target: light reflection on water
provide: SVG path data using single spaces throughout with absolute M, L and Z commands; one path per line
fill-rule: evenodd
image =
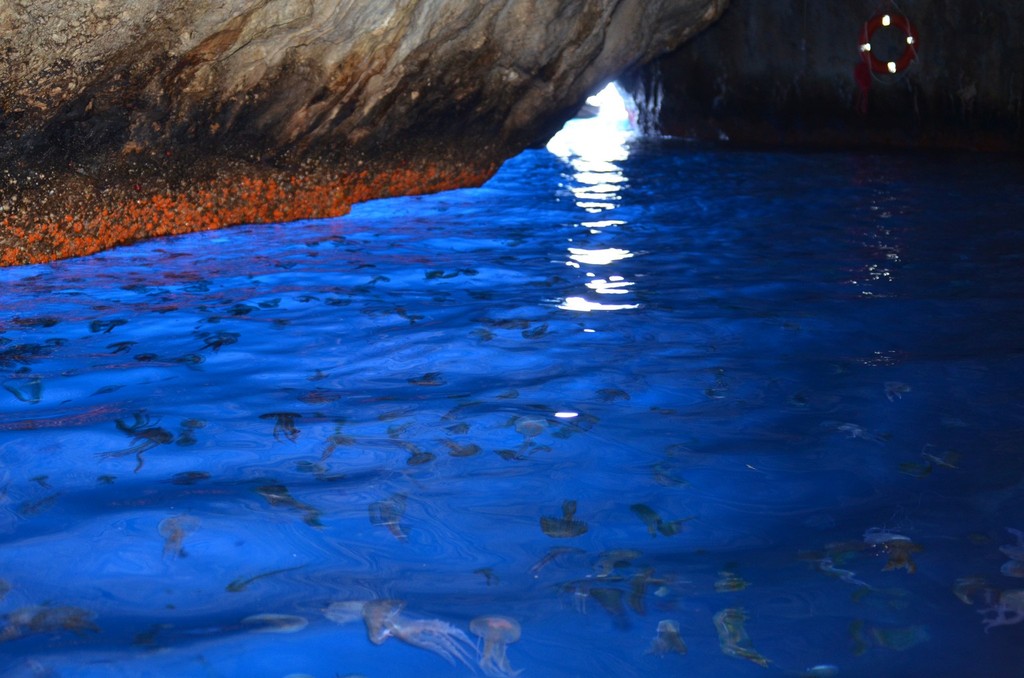
M 588 243 L 588 236 L 601 236 L 593 239 L 598 244 L 605 244 L 610 239 L 614 240 L 617 228 L 628 226 L 628 221 L 615 218 L 615 211 L 629 183 L 621 164 L 629 158 L 630 142 L 636 137 L 620 98 L 611 92 L 615 85 L 610 85 L 593 102 L 601 106 L 601 116 L 571 120 L 547 145 L 548 151 L 562 159 L 571 171 L 565 175 L 575 206 L 587 213 L 602 218 L 581 220 L 575 233 L 567 239 L 572 243 Z M 589 280 L 584 285 L 590 292 L 600 295 L 628 295 L 635 281 L 626 279 L 620 272 L 604 268 L 617 261 L 633 257 L 635 253 L 616 247 L 604 247 L 597 249 L 569 246 L 567 265 L 584 271 Z M 568 296 L 559 305 L 560 309 L 576 312 L 633 310 L 640 306 L 635 303 L 606 303 L 589 294 Z
M 1016 219 L 1024 199 L 999 187 L 1015 171 L 1009 163 L 962 160 L 952 177 L 946 164 L 909 156 L 745 154 L 620 139 L 593 158 L 531 150 L 480 189 L 365 204 L 342 220 L 234 229 L 146 243 L 85 259 L 0 272 L 0 548 L 0 657 L 14 675 L 395 675 L 468 675 L 459 653 L 473 657 L 472 619 L 495 615 L 518 621 L 522 636 L 506 648 L 510 668 L 528 675 L 799 675 L 814 665 L 835 664 L 843 675 L 1011 675 L 1022 659 L 1018 625 L 984 628 L 980 620 L 1014 617 L 1014 528 L 1024 527 L 1022 425 L 1024 236 Z M 366 601 L 393 616 L 380 645 L 363 622 Z M 677 624 L 688 654 L 660 636 Z

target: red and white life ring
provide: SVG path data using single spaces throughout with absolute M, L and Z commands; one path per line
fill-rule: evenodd
M 861 34 L 860 47 L 862 56 L 872 72 L 883 74 L 896 74 L 906 69 L 916 57 L 919 44 L 918 34 L 908 19 L 904 15 L 893 13 L 882 13 L 873 17 L 865 23 Z M 884 61 L 876 56 L 872 49 L 872 37 L 879 28 L 894 27 L 901 30 L 905 35 L 905 46 L 903 52 L 896 60 Z

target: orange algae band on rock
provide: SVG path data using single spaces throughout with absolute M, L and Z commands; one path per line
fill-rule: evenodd
M 223 178 L 174 194 L 158 193 L 145 198 L 134 195 L 124 199 L 83 205 L 80 212 L 64 214 L 57 222 L 37 223 L 15 223 L 10 216 L 0 223 L 1 266 L 48 262 L 64 258 L 87 255 L 147 238 L 212 230 L 245 223 L 278 223 L 308 219 L 337 217 L 348 213 L 352 204 L 382 197 L 438 191 L 481 184 L 497 170 L 495 165 L 474 169 L 431 166 L 418 169 L 406 168 L 376 173 L 364 170 L 351 175 L 320 178 L 315 175 Z

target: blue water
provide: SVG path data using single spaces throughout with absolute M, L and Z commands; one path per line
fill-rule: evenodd
M 1024 624 L 1012 624 L 1024 610 L 1024 553 L 1011 529 L 1024 529 L 1024 193 L 1019 162 L 991 156 L 748 153 L 597 132 L 577 120 L 574 138 L 512 158 L 484 188 L 367 203 L 342 219 L 240 228 L 148 242 L 77 260 L 0 271 L 0 662 L 7 676 L 444 676 L 481 675 L 471 620 L 494 614 L 519 621 L 522 638 L 507 646 L 507 669 L 529 676 L 806 675 L 874 676 L 1020 676 L 1024 670 Z M 675 621 L 688 652 L 657 651 L 656 630 L 663 619 Z M 402 601 L 374 644 L 360 615 Z

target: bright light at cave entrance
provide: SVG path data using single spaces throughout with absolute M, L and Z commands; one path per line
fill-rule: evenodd
M 626 144 L 634 135 L 625 103 L 614 83 L 609 83 L 605 88 L 587 99 L 587 105 L 548 142 L 547 149 L 552 153 L 566 160 L 574 158 L 611 162 L 624 160 L 628 155 Z
M 605 86 L 601 91 L 587 98 L 587 104 L 598 108 L 598 113 L 597 117 L 610 121 L 617 121 L 619 122 L 628 121 L 628 114 L 624 100 L 614 82 Z

